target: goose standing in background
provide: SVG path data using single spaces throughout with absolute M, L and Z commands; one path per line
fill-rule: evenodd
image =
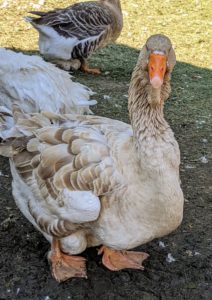
M 13 112 L 16 120 L 15 128 L 20 135 L 12 139 L 5 138 L 5 142 L 0 145 L 0 154 L 10 157 L 11 170 L 13 177 L 13 195 L 18 206 L 25 216 L 52 243 L 49 255 L 53 276 L 60 282 L 72 277 L 86 277 L 85 258 L 74 255 L 79 254 L 89 247 L 102 245 L 98 252 L 103 255 L 102 263 L 109 269 L 115 271 L 126 268 L 143 269 L 142 261 L 149 256 L 145 253 L 128 250 L 168 234 L 177 228 L 182 221 L 184 200 L 179 177 L 180 151 L 172 130 L 163 115 L 164 101 L 170 96 L 170 76 L 176 62 L 175 54 L 169 39 L 163 35 L 154 35 L 149 38 L 142 49 L 130 83 L 128 106 L 132 126 L 116 120 L 96 116 L 58 115 L 50 113 L 27 115 L 17 110 Z
M 57 68 L 52 64 L 44 61 L 41 57 L 33 55 L 26 55 L 2 48 L 0 48 L 0 112 L 9 113 L 12 109 L 13 104 L 17 104 L 24 112 L 29 113 L 47 111 L 57 113 L 67 113 L 86 114 L 91 113 L 89 106 L 96 104 L 96 100 L 90 100 L 90 96 L 94 94 L 90 89 L 79 83 L 71 81 L 71 76 L 66 72 Z M 0 124 L 0 137 L 9 130 L 13 122 L 11 123 Z
M 107 44 L 116 40 L 120 34 L 123 26 L 123 21 L 120 0 L 101 0 L 97 1 L 91 1 L 74 4 L 64 9 L 55 9 L 54 11 L 46 12 L 29 12 L 39 16 L 39 18 L 27 17 L 25 19 L 32 24 L 39 33 L 39 46 L 41 54 L 48 60 L 52 61 L 64 69 L 69 70 L 72 68 L 76 69 L 80 68 L 82 71 L 93 74 L 99 74 L 101 73 L 99 69 L 92 69 L 88 67 L 87 58 L 97 49 L 106 46 Z

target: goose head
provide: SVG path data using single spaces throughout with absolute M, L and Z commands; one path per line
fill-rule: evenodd
M 164 82 L 164 78 L 167 73 L 171 73 L 176 63 L 176 58 L 174 50 L 171 43 L 170 39 L 164 35 L 160 34 L 155 34 L 157 35 L 153 35 L 147 39 L 146 43 L 141 50 L 139 57 L 139 61 L 141 69 L 148 72 L 148 80 L 152 87 L 156 89 L 161 88 Z
M 156 34 L 149 37 L 141 50 L 135 71 L 137 79 L 142 78 L 139 80 L 142 80 L 140 84 L 141 86 L 145 86 L 145 88 L 149 96 L 149 100 L 148 102 L 154 106 L 158 104 L 162 104 L 164 100 L 168 98 L 171 90 L 169 81 L 171 73 L 176 63 L 176 58 L 174 50 L 171 43 L 170 39 L 164 35 L 160 34 Z
M 161 87 L 163 85 L 165 73 L 171 73 L 176 63 L 176 58 L 170 39 L 164 35 L 161 35 L 157 34 L 159 35 L 154 35 L 149 38 L 146 43 L 145 47 L 146 52 L 148 56 L 147 65 L 148 69 L 149 81 L 153 88 L 157 89 Z

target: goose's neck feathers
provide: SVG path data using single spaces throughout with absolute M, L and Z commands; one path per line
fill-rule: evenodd
M 121 5 L 120 0 L 101 0 L 99 1 L 105 5 L 107 5 L 111 7 L 115 7 L 119 9 L 121 12 Z
M 122 29 L 123 25 L 123 16 L 121 6 L 121 4 L 119 0 L 102 0 L 99 2 L 106 7 L 112 12 L 113 16 L 113 24 L 114 30 L 118 32 L 119 34 L 117 35 L 119 35 Z
M 163 111 L 164 101 L 168 98 L 171 91 L 170 80 L 170 74 L 169 72 L 165 75 L 164 82 L 161 89 L 153 89 L 149 82 L 147 71 L 143 70 L 138 63 L 133 72 L 131 81 L 129 89 L 129 99 L 128 104 L 129 114 L 133 131 L 134 141 L 136 149 L 138 153 L 143 151 L 143 144 L 148 147 L 152 146 L 150 141 L 157 141 L 162 140 L 165 142 L 169 142 L 174 136 L 172 131 L 169 125 L 166 121 L 164 117 Z M 148 143 L 145 142 L 148 140 Z
M 121 0 L 101 0 L 99 1 L 105 4 L 110 4 L 111 5 L 120 7 L 121 6 L 120 1 Z

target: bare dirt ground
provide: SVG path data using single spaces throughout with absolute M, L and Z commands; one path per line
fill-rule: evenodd
M 63 300 L 67 299 L 76 300 L 96 299 L 105 300 L 119 300 L 123 299 L 140 300 L 180 300 L 184 299 L 189 300 L 212 300 L 212 196 L 212 155 L 211 151 L 212 147 L 211 99 L 209 86 L 211 74 L 208 69 L 199 68 L 189 64 L 178 62 L 174 72 L 172 82 L 173 90 L 171 98 L 166 103 L 166 117 L 174 131 L 181 148 L 181 178 L 185 199 L 184 218 L 180 228 L 168 236 L 138 248 L 149 253 L 151 257 L 145 262 L 145 271 L 135 271 L 127 270 L 119 272 L 110 272 L 103 267 L 95 249 L 89 249 L 83 254 L 87 259 L 88 279 L 73 279 L 62 284 L 58 284 L 51 276 L 46 257 L 49 245 L 42 235 L 36 231 L 30 223 L 24 218 L 16 207 L 11 194 L 11 177 L 7 159 L 0 158 L 0 201 L 1 205 L 0 216 L 0 299 L 41 300 Z M 123 54 L 115 69 L 112 62 L 104 68 L 109 72 L 98 77 L 76 74 L 77 80 L 86 84 L 99 93 L 95 96 L 99 102 L 94 112 L 102 115 L 119 119 L 128 122 L 127 113 L 127 90 L 131 72 L 137 58 L 138 51 L 132 48 L 118 45 L 110 47 L 108 51 L 116 51 L 117 57 L 119 52 Z M 97 58 L 93 63 L 99 63 L 101 59 L 101 52 Z

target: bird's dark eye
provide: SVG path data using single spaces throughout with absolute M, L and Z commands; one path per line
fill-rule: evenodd
M 152 66 L 150 67 L 151 71 L 154 71 L 154 67 Z
M 161 69 L 161 72 L 165 71 L 164 70 L 163 66 Z

